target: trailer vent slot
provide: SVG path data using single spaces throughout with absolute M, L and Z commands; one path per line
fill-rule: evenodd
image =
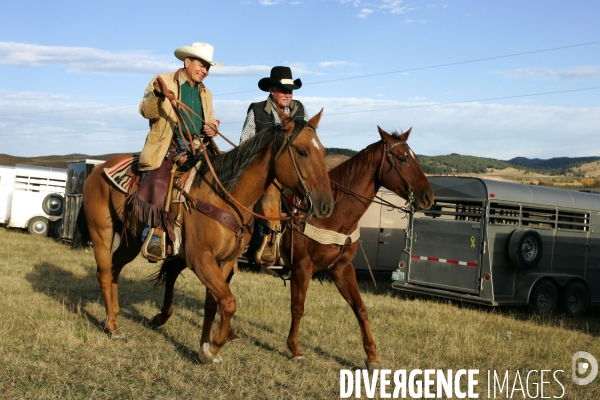
M 558 229 L 563 230 L 589 231 L 589 223 L 590 215 L 589 213 L 585 213 L 570 211 L 558 210 Z

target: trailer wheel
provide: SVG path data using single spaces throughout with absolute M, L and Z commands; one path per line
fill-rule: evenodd
M 60 239 L 62 236 L 64 227 L 63 223 L 63 219 L 59 219 L 61 220 L 56 221 L 51 224 L 50 231 L 50 235 L 56 239 Z
M 558 292 L 556 286 L 549 279 L 544 279 L 536 283 L 531 293 L 529 302 L 534 311 L 540 314 L 550 314 L 556 310 L 558 302 Z
M 30 234 L 38 236 L 48 236 L 49 226 L 49 222 L 47 218 L 41 217 L 34 217 L 28 222 L 27 229 Z
M 540 261 L 542 256 L 543 248 L 541 237 L 537 231 L 529 229 L 525 230 L 521 229 L 516 229 L 511 235 L 509 240 L 508 251 L 510 260 L 515 267 L 526 269 L 534 268 Z
M 45 213 L 51 216 L 58 216 L 62 215 L 63 211 L 63 207 L 64 201 L 63 197 L 59 194 L 55 193 L 52 193 L 47 195 L 44 199 L 42 203 L 42 207 Z
M 590 297 L 587 289 L 581 282 L 575 281 L 571 281 L 565 288 L 561 298 L 561 305 L 566 314 L 573 317 L 581 317 L 586 313 L 590 303 Z

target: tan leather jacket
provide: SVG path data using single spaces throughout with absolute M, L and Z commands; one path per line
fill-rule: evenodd
M 154 77 L 150 82 L 145 91 L 143 99 L 140 104 L 139 109 L 140 114 L 149 120 L 150 130 L 147 136 L 145 144 L 139 159 L 139 171 L 147 171 L 157 169 L 161 164 L 168 151 L 173 133 L 174 129 L 177 124 L 177 117 L 168 99 L 161 99 L 155 96 L 153 84 L 157 77 Z M 201 100 L 203 112 L 205 123 L 216 124 L 212 102 L 212 94 L 201 82 Z M 181 95 L 180 85 L 184 83 L 186 79 L 181 69 L 175 72 L 160 75 L 164 81 L 168 89 L 173 91 L 179 100 Z

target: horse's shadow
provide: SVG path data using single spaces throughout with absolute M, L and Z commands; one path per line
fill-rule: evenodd
M 35 291 L 43 294 L 54 300 L 68 311 L 82 317 L 100 329 L 104 328 L 103 321 L 88 310 L 90 305 L 97 303 L 103 307 L 103 301 L 98 286 L 95 267 L 83 266 L 86 275 L 79 276 L 52 263 L 44 262 L 34 265 L 32 270 L 25 277 Z M 159 292 L 161 297 L 163 292 L 154 286 L 150 279 L 134 280 L 119 276 L 119 286 L 127 289 L 120 291 L 121 316 L 140 323 L 148 329 L 160 334 L 166 340 L 172 344 L 182 357 L 193 363 L 199 363 L 197 349 L 193 349 L 178 340 L 165 329 L 153 327 L 151 318 L 141 314 L 136 306 L 156 297 L 152 292 Z M 195 318 L 187 322 L 199 331 L 202 327 L 200 321 L 203 317 L 204 300 L 178 292 L 175 296 L 179 302 L 185 303 L 198 311 Z M 270 352 L 276 353 L 284 357 L 290 357 L 287 352 L 281 351 L 264 340 L 261 336 L 244 332 L 248 336 L 244 339 L 250 341 L 258 347 Z M 350 367 L 359 368 L 353 362 L 326 351 L 319 347 L 312 347 L 314 353 L 334 360 L 344 368 Z M 234 320 L 245 323 L 269 335 L 277 335 L 276 331 L 270 326 L 254 322 L 250 320 L 236 315 Z M 281 340 L 285 342 L 285 336 L 281 335 Z
M 34 264 L 32 271 L 27 274 L 26 278 L 36 292 L 44 294 L 63 306 L 65 310 L 82 317 L 100 329 L 104 329 L 104 321 L 88 311 L 90 304 L 99 303 L 103 308 L 103 301 L 98 286 L 95 267 L 84 266 L 85 276 L 77 276 L 71 272 L 61 268 L 58 265 L 46 262 Z M 121 308 L 120 316 L 136 321 L 160 334 L 174 346 L 182 356 L 193 362 L 199 362 L 196 349 L 192 349 L 177 340 L 165 330 L 153 328 L 151 319 L 139 312 L 137 305 L 147 302 L 152 291 L 158 291 L 149 280 L 133 280 L 119 276 L 120 287 L 126 287 L 127 291 L 121 291 L 119 300 Z M 202 310 L 205 303 L 197 298 L 186 297 L 185 302 Z

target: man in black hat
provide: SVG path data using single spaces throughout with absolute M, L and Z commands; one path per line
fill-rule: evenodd
M 308 121 L 310 118 L 305 108 L 300 101 L 292 100 L 294 90 L 298 89 L 303 85 L 300 79 L 293 80 L 291 68 L 283 66 L 277 66 L 272 68 L 270 77 L 265 77 L 259 81 L 258 86 L 261 90 L 270 93 L 269 97 L 264 101 L 250 104 L 240 139 L 241 143 L 258 133 L 273 126 L 282 124 L 277 108 L 293 118 Z M 250 252 L 254 262 L 262 266 L 263 271 L 279 277 L 281 273 L 268 269 L 273 267 L 278 261 L 277 248 L 280 235 L 269 235 L 269 232 L 281 232 L 281 226 L 278 221 L 256 220 L 254 232 L 250 245 Z M 255 210 L 271 217 L 280 217 L 279 190 L 271 184 L 267 190 Z M 265 207 L 265 203 L 269 203 L 271 206 Z
M 248 110 L 246 119 L 243 128 L 240 140 L 241 143 L 261 131 L 282 123 L 275 106 L 294 119 L 302 119 L 306 121 L 310 119 L 308 114 L 302 103 L 296 100 L 292 100 L 293 94 L 293 90 L 299 89 L 302 85 L 301 79 L 292 80 L 291 68 L 283 66 L 277 66 L 272 68 L 270 77 L 265 77 L 258 82 L 258 87 L 263 91 L 271 93 L 265 101 L 251 104 Z

